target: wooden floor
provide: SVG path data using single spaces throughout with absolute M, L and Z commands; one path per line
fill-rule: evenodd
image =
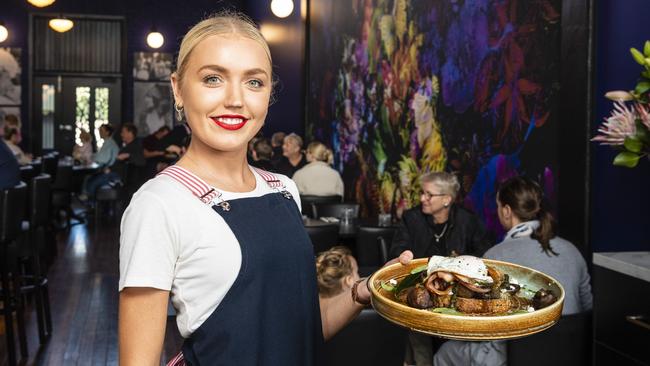
M 74 225 L 69 231 L 63 231 L 57 234 L 58 255 L 48 273 L 53 320 L 53 334 L 46 344 L 39 345 L 34 312 L 29 311 L 27 324 L 29 355 L 28 359 L 19 361 L 19 365 L 85 365 L 118 365 L 117 327 L 119 270 L 118 265 L 119 239 L 119 225 L 115 220 L 95 226 L 91 219 L 91 224 Z M 182 340 L 178 333 L 174 318 L 168 318 L 167 332 L 161 364 L 176 354 L 180 348 Z M 7 365 L 6 339 L 3 332 L 0 336 L 0 365 Z

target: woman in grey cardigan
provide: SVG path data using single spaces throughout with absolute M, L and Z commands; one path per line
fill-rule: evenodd
M 503 241 L 487 251 L 483 257 L 515 263 L 538 270 L 551 276 L 561 283 L 565 291 L 565 297 L 562 315 L 568 315 L 592 309 L 592 297 L 589 274 L 585 260 L 573 244 L 555 235 L 555 226 L 553 216 L 542 207 L 543 193 L 537 182 L 521 177 L 513 177 L 502 184 L 497 195 L 498 216 L 501 224 L 508 231 Z M 434 366 L 469 364 L 474 365 L 507 365 L 505 341 L 487 342 L 471 342 L 449 341 L 444 344 L 434 357 Z

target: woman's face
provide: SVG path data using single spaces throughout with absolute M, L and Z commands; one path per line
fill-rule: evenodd
M 497 208 L 497 212 L 499 221 L 503 228 L 507 231 L 511 229 L 512 227 L 512 222 L 510 218 L 510 214 L 511 214 L 508 206 L 505 206 L 500 203 L 498 196 L 497 196 L 496 200 Z
M 217 151 L 246 151 L 247 144 L 261 128 L 266 117 L 271 93 L 271 66 L 263 47 L 255 41 L 235 34 L 225 36 L 211 36 L 198 43 L 190 54 L 185 74 L 181 83 L 173 76 L 172 81 L 176 102 L 183 107 L 192 132 L 192 143 L 197 142 Z
M 446 209 L 445 205 L 446 203 L 447 207 L 451 204 L 451 196 L 447 194 L 442 193 L 439 187 L 435 183 L 431 182 L 423 182 L 422 185 L 422 191 L 420 197 L 420 201 L 422 205 L 422 213 L 432 215 L 439 212 L 444 209 Z

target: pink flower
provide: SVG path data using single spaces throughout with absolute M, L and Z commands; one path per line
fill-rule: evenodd
M 648 108 L 644 105 L 638 103 L 635 105 L 638 116 L 638 117 L 644 126 L 649 130 L 650 130 L 650 108 Z
M 598 130 L 601 135 L 594 137 L 591 141 L 597 141 L 604 145 L 623 145 L 626 137 L 634 136 L 636 133 L 635 119 L 636 117 L 633 109 L 628 107 L 622 102 L 616 102 L 611 116 L 605 120 L 605 121 Z

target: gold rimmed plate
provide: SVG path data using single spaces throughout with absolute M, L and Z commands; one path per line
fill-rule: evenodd
M 484 259 L 485 264 L 491 266 L 515 279 L 519 284 L 529 289 L 536 291 L 541 288 L 550 289 L 558 298 L 554 303 L 544 308 L 530 312 L 504 315 L 454 315 L 413 308 L 396 300 L 393 293 L 382 288 L 382 282 L 387 282 L 393 279 L 399 281 L 409 274 L 414 269 L 427 264 L 428 258 L 412 260 L 408 265 L 395 264 L 381 268 L 373 274 L 367 284 L 372 294 L 372 305 L 379 314 L 391 322 L 418 332 L 449 339 L 482 341 L 512 339 L 531 335 L 544 330 L 555 324 L 561 315 L 565 295 L 563 287 L 553 278 L 543 273 L 530 268 L 507 262 Z

